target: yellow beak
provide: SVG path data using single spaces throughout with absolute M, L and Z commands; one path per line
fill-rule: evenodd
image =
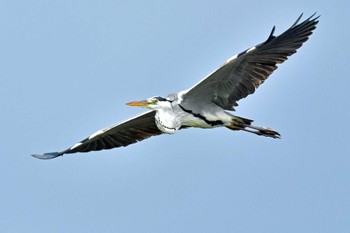
M 142 101 L 136 101 L 125 103 L 129 106 L 133 106 L 142 107 L 146 107 L 151 104 L 149 102 L 145 100 L 140 100 Z

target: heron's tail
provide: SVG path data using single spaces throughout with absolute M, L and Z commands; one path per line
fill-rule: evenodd
M 232 118 L 231 125 L 226 127 L 232 130 L 241 130 L 252 133 L 256 134 L 256 135 L 269 137 L 276 138 L 280 138 L 281 135 L 276 131 L 273 130 L 273 129 L 265 127 L 260 127 L 252 125 L 253 120 L 248 119 L 240 117 L 235 116 Z

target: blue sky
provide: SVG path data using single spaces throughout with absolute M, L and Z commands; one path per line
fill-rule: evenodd
M 349 100 L 348 55 L 350 51 L 349 43 L 348 10 L 350 6 L 348 1 L 292 1 L 283 3 L 275 1 L 52 1 L 0 1 L 0 97 L 1 118 L 0 179 L 2 187 L 0 194 L 0 228 L 2 232 L 201 232 L 294 232 L 350 232 L 350 191 Z M 128 107 L 124 103 L 157 95 L 164 95 L 188 88 L 217 68 L 229 57 L 265 40 L 275 24 L 277 35 L 287 29 L 303 11 L 305 18 L 317 11 L 321 16 L 318 27 L 307 43 L 275 72 L 254 94 L 239 102 L 236 115 L 254 119 L 256 125 L 270 126 L 282 134 L 281 140 L 260 137 L 243 132 L 234 132 L 226 129 L 204 130 L 185 130 L 170 136 L 155 137 L 129 147 L 85 154 L 75 154 L 48 161 L 35 160 L 29 154 L 63 150 L 97 130 L 141 113 L 142 109 Z

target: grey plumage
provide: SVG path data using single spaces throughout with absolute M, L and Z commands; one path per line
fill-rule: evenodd
M 97 151 L 107 149 L 126 146 L 148 138 L 154 136 L 158 135 L 162 133 L 157 127 L 154 120 L 155 111 L 149 111 L 134 118 L 126 121 L 122 123 L 111 126 L 98 131 L 87 138 L 67 149 L 61 152 L 54 152 L 46 153 L 42 155 L 38 154 L 33 154 L 34 157 L 41 159 L 50 159 L 66 154 L 81 152 Z
M 287 31 L 276 37 L 273 35 L 275 28 L 274 26 L 266 41 L 239 54 L 234 59 L 230 59 L 221 67 L 200 82 L 186 93 L 183 98 L 189 104 L 198 106 L 197 101 L 199 98 L 201 103 L 213 101 L 218 105 L 226 110 L 233 110 L 237 106 L 237 101 L 253 93 L 269 76 L 273 71 L 277 69 L 276 65 L 284 62 L 288 57 L 296 52 L 309 37 L 316 26 L 318 17 L 312 19 L 313 15 L 300 24 L 297 24 L 303 15 L 301 15 L 297 20 Z
M 40 154 L 34 154 L 33 156 L 40 159 L 51 159 L 65 154 L 94 151 L 126 146 L 163 133 L 173 133 L 180 129 L 190 127 L 210 128 L 220 126 L 235 130 L 241 130 L 269 137 L 278 138 L 280 134 L 272 129 L 250 125 L 253 120 L 237 117 L 223 110 L 235 110 L 238 101 L 253 93 L 269 76 L 277 68 L 277 64 L 281 64 L 297 51 L 308 38 L 316 27 L 319 16 L 314 18 L 315 14 L 299 24 L 302 14 L 289 29 L 277 37 L 273 35 L 275 28 L 274 26 L 266 41 L 239 54 L 230 58 L 218 69 L 190 89 L 169 95 L 167 98 L 153 97 L 146 101 L 128 103 L 129 105 L 146 107 L 152 110 L 119 124 L 114 125 L 98 131 L 82 141 L 63 151 Z

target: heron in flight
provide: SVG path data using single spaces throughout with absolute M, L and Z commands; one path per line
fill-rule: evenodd
M 275 26 L 266 41 L 248 49 L 230 58 L 219 68 L 189 89 L 163 97 L 157 96 L 145 100 L 130 102 L 126 105 L 142 107 L 150 110 L 147 112 L 121 123 L 99 130 L 80 142 L 67 149 L 60 152 L 53 152 L 41 154 L 33 154 L 34 157 L 41 159 L 51 159 L 66 154 L 95 151 L 127 146 L 157 135 L 166 134 L 173 134 L 182 129 L 191 127 L 206 128 L 225 127 L 232 130 L 240 130 L 266 137 L 279 138 L 280 134 L 271 128 L 261 127 L 252 125 L 253 120 L 248 119 L 234 115 L 227 111 L 234 111 L 238 101 L 253 93 L 270 75 L 277 68 L 277 64 L 282 63 L 307 41 L 318 23 L 318 17 L 314 17 L 315 14 L 299 24 L 302 14 L 291 27 L 279 36 L 274 36 Z

